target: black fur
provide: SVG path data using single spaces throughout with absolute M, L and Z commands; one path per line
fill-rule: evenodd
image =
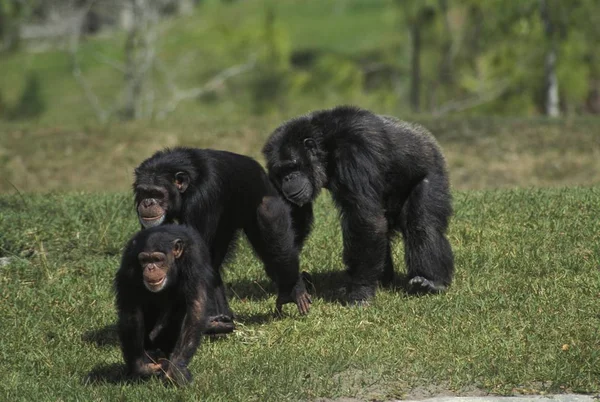
M 312 203 L 323 187 L 329 189 L 341 215 L 344 243 L 344 258 L 351 280 L 348 291 L 349 302 L 362 302 L 374 296 L 378 279 L 387 284 L 392 282 L 394 274 L 389 241 L 397 231 L 401 231 L 405 245 L 405 261 L 407 266 L 409 291 L 435 293 L 445 290 L 451 283 L 453 272 L 453 256 L 451 247 L 445 235 L 452 211 L 448 177 L 443 156 L 435 140 L 427 130 L 420 126 L 403 122 L 390 117 L 378 115 L 356 107 L 341 106 L 334 109 L 319 111 L 288 121 L 275 130 L 263 149 L 270 177 L 285 198 L 294 205 L 293 217 L 297 246 L 301 246 L 309 232 L 312 221 Z
M 116 305 L 118 313 L 118 332 L 124 359 L 131 375 L 141 377 L 157 374 L 181 384 L 191 381 L 191 375 L 187 367 L 200 343 L 201 335 L 207 324 L 207 313 L 214 298 L 213 291 L 213 271 L 210 266 L 209 251 L 203 239 L 191 228 L 181 225 L 164 225 L 140 231 L 128 243 L 123 254 L 121 266 L 115 277 Z M 137 256 L 143 252 L 160 252 L 170 257 L 166 283 L 163 289 L 153 293 L 144 286 L 143 268 Z M 180 258 L 173 258 L 172 247 L 177 239 L 184 248 Z M 149 368 L 154 363 L 154 369 Z
M 233 331 L 232 316 L 219 270 L 227 254 L 234 244 L 238 231 L 243 230 L 257 254 L 263 261 L 266 273 L 278 285 L 278 300 L 294 301 L 303 315 L 308 312 L 310 302 L 299 273 L 299 251 L 294 242 L 290 208 L 280 197 L 261 166 L 252 158 L 228 152 L 215 150 L 186 148 L 182 147 L 158 152 L 143 162 L 135 171 L 136 178 L 133 187 L 139 212 L 143 205 L 157 203 L 167 211 L 162 222 L 167 223 L 177 222 L 191 225 L 196 228 L 208 244 L 215 278 L 215 297 L 214 310 L 209 311 L 212 321 L 219 322 L 217 333 Z M 223 330 L 223 322 L 231 323 L 229 330 Z

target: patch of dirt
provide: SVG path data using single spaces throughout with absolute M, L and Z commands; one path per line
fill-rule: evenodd
M 464 387 L 459 390 L 452 390 L 445 384 L 430 384 L 432 385 L 419 386 L 412 389 L 407 393 L 403 395 L 402 399 L 419 400 L 437 397 L 452 397 L 456 396 L 469 397 L 478 397 L 487 396 L 489 393 L 473 386 Z
M 422 385 L 414 387 L 407 391 L 405 387 L 401 386 L 396 392 L 390 393 L 391 389 L 378 381 L 370 382 L 365 373 L 359 370 L 353 370 L 338 374 L 332 380 L 344 385 L 349 389 L 359 390 L 354 397 L 327 398 L 318 398 L 313 402 L 388 402 L 402 400 L 421 400 L 439 397 L 482 397 L 490 395 L 487 391 L 478 388 L 474 386 L 468 386 L 457 390 L 450 387 L 448 383 Z M 396 397 L 390 397 L 390 395 L 399 395 Z

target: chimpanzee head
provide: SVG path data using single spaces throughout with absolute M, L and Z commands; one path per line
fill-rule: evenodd
M 306 116 L 289 121 L 275 130 L 263 148 L 263 153 L 266 158 L 270 178 L 287 200 L 299 206 L 313 201 L 318 195 L 321 189 L 327 183 L 326 166 L 326 153 L 323 142 L 323 135 L 311 122 Z
M 154 293 L 160 292 L 176 284 L 181 273 L 181 267 L 188 265 L 189 259 L 183 256 L 189 252 L 190 242 L 194 241 L 187 228 L 181 225 L 166 225 L 140 231 L 133 239 L 131 253 L 131 257 L 137 257 L 140 272 L 145 288 Z
M 167 150 L 158 152 L 143 162 L 135 170 L 135 180 L 133 187 L 138 218 L 143 227 L 147 228 L 170 222 L 179 218 L 181 211 L 183 198 L 195 175 L 194 169 L 190 161 L 185 157 L 185 153 L 174 150 Z
M 177 276 L 177 268 L 176 260 L 180 259 L 185 251 L 186 239 L 178 237 L 174 234 L 166 231 L 152 231 L 147 237 L 143 245 L 142 250 L 137 256 L 142 272 L 144 286 L 150 291 L 156 293 L 165 289 L 171 282 L 175 283 Z

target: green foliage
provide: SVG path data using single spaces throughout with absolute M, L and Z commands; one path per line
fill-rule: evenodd
M 285 318 L 275 320 L 271 314 L 274 304 L 273 288 L 245 241 L 225 270 L 238 329 L 225 339 L 203 342 L 190 367 L 196 381 L 186 388 L 164 387 L 158 380 L 140 384 L 122 383 L 123 367 L 114 326 L 116 318 L 112 282 L 124 243 L 138 228 L 129 194 L 61 194 L 0 196 L 0 257 L 10 257 L 9 263 L 0 267 L 2 294 L 0 356 L 2 360 L 0 394 L 2 400 L 76 400 L 152 400 L 272 401 L 351 397 L 367 400 L 411 399 L 424 393 L 472 392 L 474 388 L 497 394 L 576 392 L 595 394 L 600 392 L 597 303 L 600 292 L 600 276 L 596 256 L 600 253 L 599 188 L 455 192 L 455 211 L 449 235 L 455 253 L 458 272 L 449 293 L 432 297 L 406 297 L 401 289 L 381 290 L 368 308 L 346 308 L 336 302 L 343 279 L 339 222 L 330 198 L 323 194 L 316 206 L 316 225 L 302 256 L 302 268 L 312 273 L 315 283 L 313 311 L 306 317 L 299 317 L 292 306 L 287 306 Z M 398 241 L 392 249 L 397 272 L 404 273 L 402 244 Z
M 260 43 L 257 67 L 251 79 L 252 105 L 255 112 L 262 113 L 284 107 L 286 101 L 293 93 L 293 76 L 290 66 L 290 43 L 284 30 L 277 24 L 275 11 L 272 5 L 268 5 L 265 9 L 264 25 L 262 35 L 258 38 Z
M 582 32 L 573 32 L 562 44 L 558 52 L 561 62 L 558 69 L 558 77 L 559 81 L 562 85 L 561 92 L 565 99 L 566 105 L 578 105 L 578 101 L 585 99 L 590 89 L 591 72 L 589 63 L 585 63 L 585 59 L 588 53 L 588 45 L 586 42 L 586 34 Z
M 544 58 L 549 44 L 537 1 L 517 2 L 464 0 L 415 2 L 380 0 L 285 1 L 250 0 L 242 2 L 205 1 L 192 16 L 161 20 L 156 55 L 167 75 L 153 70 L 148 90 L 153 93 L 156 110 L 165 106 L 173 94 L 172 83 L 180 89 L 200 87 L 229 67 L 255 59 L 257 64 L 252 71 L 229 79 L 197 103 L 190 100 L 181 102 L 175 112 L 177 121 L 197 112 L 212 115 L 227 111 L 249 114 L 289 114 L 341 103 L 355 103 L 379 110 L 408 110 L 411 90 L 411 55 L 410 24 L 419 19 L 421 36 L 420 106 L 423 113 L 501 114 L 538 115 L 544 110 Z M 596 44 L 600 38 L 598 2 L 579 0 L 567 7 L 560 1 L 548 0 L 552 19 L 558 27 L 553 38 L 558 44 L 558 75 L 561 103 L 567 112 L 585 112 L 585 100 L 600 75 L 600 60 L 596 55 Z M 36 73 L 53 100 L 38 117 L 41 123 L 88 122 L 95 114 L 72 75 L 68 54 L 58 49 L 36 53 L 16 52 L 0 57 L 0 84 L 7 105 L 18 103 L 29 73 Z M 89 38 L 80 45 L 79 56 L 83 74 L 104 108 L 109 110 L 121 101 L 123 73 L 114 68 L 124 61 L 122 32 Z
M 345 57 L 332 54 L 327 54 L 318 58 L 310 73 L 310 78 L 304 90 L 323 99 L 332 99 L 332 103 L 343 102 L 343 99 L 353 99 L 359 97 L 364 87 L 364 78 L 363 73 L 354 61 Z

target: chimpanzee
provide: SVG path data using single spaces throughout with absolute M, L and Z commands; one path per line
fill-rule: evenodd
M 292 302 L 296 304 L 300 313 L 305 314 L 309 311 L 311 300 L 299 272 L 299 250 L 295 243 L 290 207 L 280 196 L 268 178 L 263 168 L 253 158 L 224 151 L 179 147 L 158 152 L 135 168 L 135 181 L 133 185 L 138 216 L 142 227 L 151 227 L 165 223 L 177 222 L 193 226 L 208 244 L 215 281 L 215 303 L 209 304 L 209 333 L 225 333 L 233 330 L 232 316 L 219 270 L 228 252 L 233 246 L 239 229 L 243 230 L 258 256 L 262 259 L 267 275 L 278 285 L 277 311 L 281 312 L 282 304 Z
M 409 293 L 438 293 L 444 291 L 451 283 L 453 272 L 453 253 L 445 234 L 452 211 L 448 177 L 443 156 L 434 138 L 425 128 L 355 107 L 341 106 L 332 109 L 319 111 L 287 121 L 273 132 L 263 149 L 270 178 L 286 199 L 294 205 L 293 220 L 296 233 L 296 243 L 300 248 L 313 223 L 312 204 L 322 188 L 327 188 L 340 211 L 343 233 L 344 259 L 350 278 L 347 294 L 350 304 L 359 304 L 374 296 L 378 279 L 384 284 L 391 284 L 394 274 L 390 243 L 395 232 L 400 231 L 404 241 Z
M 130 374 L 136 377 L 145 377 L 157 374 L 178 384 L 185 384 L 191 380 L 191 375 L 187 367 L 200 343 L 201 335 L 207 324 L 207 313 L 214 299 L 213 276 L 208 249 L 203 239 L 190 227 L 183 225 L 163 225 L 138 232 L 128 243 L 123 254 L 121 265 L 115 276 L 116 305 L 118 312 L 118 330 L 123 356 Z

